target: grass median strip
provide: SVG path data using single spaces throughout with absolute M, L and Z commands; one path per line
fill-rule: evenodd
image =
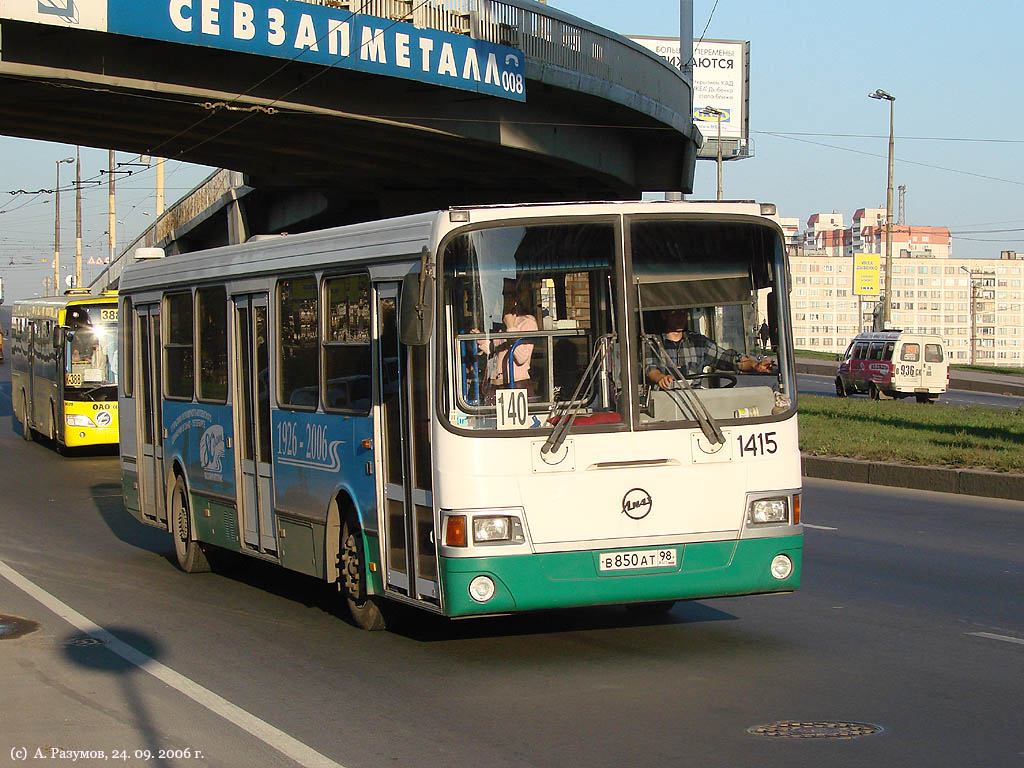
M 1024 474 L 1024 411 L 969 407 L 924 405 L 911 401 L 874 401 L 866 399 L 842 399 L 802 394 L 799 399 L 800 449 L 806 453 L 819 456 L 838 456 L 877 461 L 891 461 L 917 465 L 986 469 Z

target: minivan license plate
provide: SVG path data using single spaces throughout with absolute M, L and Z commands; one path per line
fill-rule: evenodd
M 677 548 L 663 548 L 662 549 L 631 551 L 608 552 L 599 554 L 599 572 L 626 570 L 636 570 L 671 567 L 675 567 L 677 563 Z

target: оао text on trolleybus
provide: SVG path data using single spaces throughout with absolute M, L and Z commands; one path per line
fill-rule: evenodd
M 658 611 L 681 599 L 791 591 L 800 585 L 802 545 L 799 504 L 801 487 L 785 251 L 772 205 L 659 201 L 461 208 L 253 242 L 129 265 L 119 281 L 122 326 L 121 455 L 126 505 L 139 520 L 171 531 L 181 568 L 202 571 L 220 550 L 235 550 L 338 584 L 358 625 L 379 629 L 393 600 L 452 617 L 603 604 L 637 605 Z M 768 294 L 769 322 L 779 343 L 777 362 L 756 359 L 757 293 Z
M 94 295 L 83 289 L 68 291 L 65 295 L 24 300 L 14 303 L 9 338 L 14 416 L 20 421 L 26 441 L 38 433 L 52 440 L 59 449 L 118 444 L 118 310 L 116 292 Z

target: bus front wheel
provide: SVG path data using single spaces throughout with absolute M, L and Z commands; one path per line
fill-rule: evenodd
M 198 541 L 193 540 L 191 533 L 191 522 L 188 498 L 184 481 L 180 476 L 176 476 L 168 498 L 168 509 L 171 517 L 172 529 L 176 558 L 180 568 L 187 573 L 209 572 L 210 567 L 205 555 Z
M 358 530 L 346 520 L 342 528 L 342 543 L 340 559 L 341 572 L 338 587 L 344 592 L 350 613 L 355 624 L 364 630 L 373 631 L 383 630 L 386 625 L 386 618 L 377 597 L 368 595 L 366 581 L 367 567 L 362 538 Z

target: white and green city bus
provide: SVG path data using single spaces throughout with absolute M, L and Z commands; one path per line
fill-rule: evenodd
M 119 286 L 122 341 L 121 458 L 126 506 L 139 520 L 171 532 L 179 564 L 186 571 L 204 570 L 221 550 L 240 552 L 338 584 L 359 626 L 381 629 L 389 606 L 401 602 L 453 618 L 589 605 L 627 605 L 662 611 L 681 599 L 792 591 L 800 585 L 802 545 L 795 374 L 791 353 L 787 260 L 773 205 L 665 201 L 466 207 L 142 261 L 125 268 Z M 780 349 L 773 365 L 755 361 L 758 294 L 768 293 L 769 320 Z M 691 342 L 716 351 L 712 364 L 683 360 L 665 322 L 684 322 Z

